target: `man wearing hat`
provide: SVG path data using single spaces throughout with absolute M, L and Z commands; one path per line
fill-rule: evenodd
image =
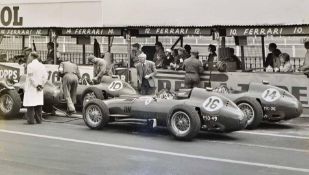
M 68 114 L 70 115 L 76 112 L 74 104 L 76 103 L 76 95 L 78 83 L 78 80 L 82 78 L 81 77 L 79 69 L 77 65 L 78 64 L 73 63 L 70 61 L 63 61 L 65 62 L 61 62 L 58 69 L 60 76 L 62 76 L 63 91 L 67 104 Z
M 111 76 L 112 74 L 112 72 L 111 71 L 107 69 L 107 63 L 104 59 L 98 58 L 92 55 L 88 57 L 88 62 L 93 64 L 94 66 L 94 73 L 93 77 L 94 75 L 93 81 L 98 82 L 102 82 L 103 75 L 104 76 Z
M 197 51 L 192 51 L 191 53 L 191 57 L 185 60 L 183 64 L 183 68 L 185 71 L 186 72 L 185 77 L 185 87 L 188 88 L 198 87 L 200 82 L 200 75 L 203 71 L 203 67 L 202 64 L 198 58 L 199 52 Z
M 154 77 L 157 72 L 154 62 L 147 60 L 146 59 L 147 55 L 143 53 L 138 56 L 139 60 L 139 62 L 136 66 L 137 72 L 138 84 L 140 88 L 140 93 L 143 95 L 148 95 L 153 94 L 155 90 L 155 86 Z

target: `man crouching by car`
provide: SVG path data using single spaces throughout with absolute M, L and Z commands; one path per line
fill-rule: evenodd
M 24 105 L 27 109 L 26 117 L 27 119 L 27 123 L 30 124 L 34 124 L 34 118 L 39 125 L 42 121 L 42 109 L 44 97 L 43 94 L 43 88 L 47 80 L 48 75 L 44 65 L 39 61 L 39 55 L 35 52 L 31 52 L 29 55 L 28 61 L 29 63 L 27 67 L 27 71 L 25 85 L 25 89 L 23 101 L 23 107 Z

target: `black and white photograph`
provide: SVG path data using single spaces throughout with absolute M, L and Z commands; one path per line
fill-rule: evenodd
M 309 175 L 309 0 L 109 0 L 0 0 L 0 175 Z

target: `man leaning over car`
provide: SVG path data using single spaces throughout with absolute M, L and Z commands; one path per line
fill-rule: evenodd
M 63 91 L 65 99 L 67 103 L 67 107 L 68 111 L 67 110 L 68 115 L 70 115 L 76 112 L 74 104 L 76 103 L 76 95 L 78 83 L 78 80 L 81 79 L 80 71 L 79 70 L 78 66 L 70 61 L 65 61 L 60 63 L 58 71 L 59 71 L 60 76 L 62 76 Z
M 103 77 L 106 76 L 111 76 L 112 74 L 113 73 L 109 70 L 108 70 L 107 66 L 107 62 L 103 59 L 95 57 L 95 56 L 92 55 L 88 57 L 88 62 L 93 64 L 94 66 L 94 76 L 93 81 L 98 83 L 103 81 Z

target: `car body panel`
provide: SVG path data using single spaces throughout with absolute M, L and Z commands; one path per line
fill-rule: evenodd
M 260 102 L 264 115 L 264 120 L 275 121 L 283 120 L 287 120 L 301 116 L 303 110 L 300 101 L 290 93 L 284 89 L 267 84 L 257 83 L 250 83 L 247 91 L 242 92 L 232 91 L 229 93 L 223 93 L 224 96 L 234 101 L 234 102 L 238 99 L 242 97 L 248 97 L 256 99 Z
M 146 119 L 156 119 L 159 125 L 165 126 L 168 116 L 170 113 L 172 108 L 177 105 L 186 105 L 192 107 L 198 111 L 201 118 L 202 124 L 207 130 L 216 131 L 228 132 L 233 131 L 244 129 L 246 125 L 247 120 L 244 116 L 243 112 L 230 100 L 220 94 L 209 92 L 204 89 L 198 88 L 193 88 L 193 89 L 188 96 L 188 98 L 184 98 L 178 99 L 177 96 L 172 99 L 161 98 L 157 96 L 119 96 L 121 97 L 105 100 L 104 99 L 104 103 L 108 106 L 110 115 L 114 117 L 119 119 L 123 118 Z M 222 102 L 223 105 L 215 111 L 208 111 L 204 104 L 210 98 L 219 98 Z M 218 126 L 222 126 L 219 129 Z

